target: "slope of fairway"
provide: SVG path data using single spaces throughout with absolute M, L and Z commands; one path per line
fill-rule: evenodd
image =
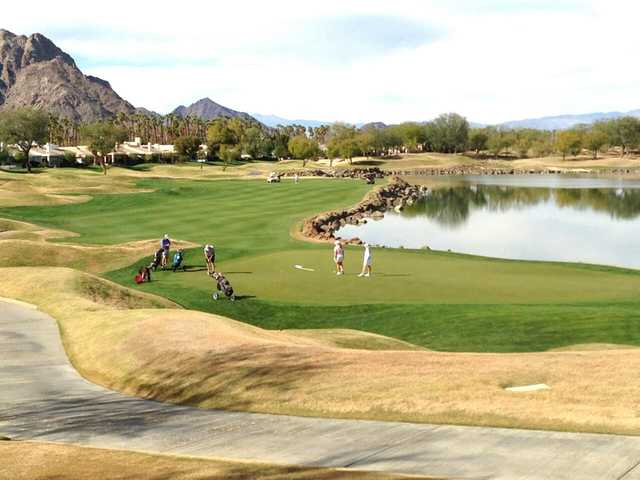
M 34 231 L 8 232 L 1 256 L 5 265 L 69 265 L 96 273 L 125 265 L 148 249 L 147 256 L 134 265 L 109 273 L 107 277 L 129 287 L 138 265 L 148 263 L 158 238 L 168 232 L 174 238 L 199 244 L 210 242 L 216 244 L 219 269 L 226 272 L 241 298 L 239 302 L 211 301 L 212 281 L 204 273 L 200 248 L 187 251 L 186 263 L 192 267 L 185 273 L 158 272 L 151 283 L 138 287 L 144 291 L 159 294 L 183 306 L 219 314 L 269 329 L 360 329 L 436 350 L 513 352 L 544 350 L 591 343 L 640 345 L 639 308 L 640 274 L 634 271 L 567 264 L 509 261 L 425 251 L 374 249 L 374 277 L 367 279 L 354 277 L 360 268 L 362 249 L 354 247 L 347 248 L 347 276 L 339 278 L 332 274 L 331 246 L 299 241 L 288 235 L 292 227 L 303 218 L 322 211 L 356 203 L 369 188 L 356 180 L 304 180 L 295 185 L 291 180 L 273 186 L 257 180 L 166 180 L 137 177 L 136 183 L 122 171 L 113 179 L 113 187 L 125 188 L 139 193 L 98 194 L 83 203 L 52 206 L 34 206 L 0 209 L 0 216 L 16 218 L 76 234 L 63 245 L 50 242 L 25 243 L 21 240 L 34 240 Z M 29 185 L 53 185 L 61 192 L 63 172 L 47 180 L 49 173 L 18 177 Z M 69 182 L 78 181 L 79 193 L 95 187 L 97 179 L 73 173 Z M 293 269 L 296 263 L 315 269 L 311 272 Z M 67 242 L 79 243 L 85 247 L 74 250 Z
M 305 217 L 321 211 L 355 203 L 360 200 L 370 187 L 363 183 L 346 180 L 306 180 L 296 185 L 292 182 L 270 185 L 263 181 L 252 180 L 205 181 L 144 179 L 136 183 L 141 190 L 157 190 L 145 193 L 109 195 L 96 195 L 90 202 L 52 207 L 35 206 L 0 209 L 0 217 L 22 219 L 41 225 L 53 227 L 78 233 L 73 242 L 100 244 L 110 244 L 161 237 L 166 232 L 174 238 L 200 243 L 213 242 L 218 249 L 221 257 L 265 251 L 290 247 L 294 242 L 289 236 L 290 226 Z M 295 242 L 304 247 L 305 242 Z
M 269 331 L 207 313 L 177 309 L 165 300 L 118 286 L 94 276 L 62 268 L 0 268 L 1 278 L 11 278 L 12 282 L 0 282 L 0 295 L 35 304 L 58 320 L 66 350 L 75 367 L 89 380 L 132 395 L 201 407 L 301 415 L 570 430 L 628 433 L 640 433 L 640 418 L 637 414 L 637 372 L 640 368 L 640 349 L 625 350 L 510 354 L 479 354 L 418 351 L 373 351 L 336 348 L 326 345 L 326 338 L 316 339 L 308 333 Z M 521 394 L 505 391 L 503 387 L 545 382 L 551 390 Z

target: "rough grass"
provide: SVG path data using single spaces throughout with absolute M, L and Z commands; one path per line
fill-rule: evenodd
M 100 479 L 121 480 L 320 480 L 358 479 L 365 480 L 387 480 L 405 478 L 404 476 L 336 469 L 310 468 L 241 462 L 218 459 L 202 459 L 190 457 L 152 454 L 119 450 L 112 450 L 39 442 L 0 442 L 0 456 L 3 460 L 0 478 L 15 480 L 91 480 Z
M 476 159 L 472 154 L 457 155 L 432 153 L 404 154 L 398 158 L 354 158 L 353 166 L 373 166 L 388 170 L 399 170 L 427 168 L 442 168 L 465 167 L 520 169 L 532 169 L 543 170 L 549 167 L 568 169 L 587 169 L 596 170 L 612 168 L 637 168 L 637 157 L 628 155 L 622 158 L 617 154 L 612 155 L 608 154 L 600 155 L 598 159 L 592 159 L 590 155 L 581 155 L 577 157 L 567 157 L 564 161 L 560 155 L 540 158 L 528 158 L 515 160 L 509 159 Z M 333 163 L 337 168 L 349 168 L 353 165 L 344 162 Z M 327 160 L 321 162 L 328 164 Z
M 316 344 L 333 347 L 352 349 L 373 350 L 425 350 L 425 348 L 393 338 L 361 331 L 345 329 L 336 329 L 324 328 L 326 329 L 294 330 L 286 330 L 286 332 L 297 337 L 312 339 Z
M 176 309 L 166 300 L 126 289 L 100 279 L 68 269 L 0 268 L 0 276 L 16 280 L 0 283 L 0 295 L 33 303 L 59 320 L 65 346 L 74 365 L 88 379 L 114 389 L 152 399 L 202 407 L 302 415 L 597 432 L 640 433 L 640 418 L 637 413 L 637 372 L 640 368 L 640 350 L 628 350 L 502 354 L 443 353 L 424 351 L 383 351 L 346 349 L 327 346 L 326 338 L 292 332 L 269 331 L 207 313 Z M 504 391 L 504 386 L 546 382 L 551 390 L 520 394 Z
M 0 219 L 0 265 L 8 267 L 19 266 L 60 266 L 73 268 L 94 273 L 104 272 L 124 267 L 130 265 L 157 248 L 158 240 L 145 240 L 110 246 L 95 246 L 56 242 L 62 238 L 69 238 L 75 236 L 72 232 L 38 227 L 27 223 Z M 177 241 L 176 248 L 183 248 L 194 247 L 193 243 Z

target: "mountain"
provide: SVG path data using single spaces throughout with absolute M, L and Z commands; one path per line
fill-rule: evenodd
M 138 107 L 136 108 L 135 109 L 135 113 L 149 117 L 155 118 L 162 117 L 162 115 L 161 114 L 143 107 Z
M 301 125 L 307 127 L 316 127 L 324 125 L 329 125 L 335 122 L 314 120 L 297 119 L 293 120 L 281 117 L 274 115 L 266 115 L 254 113 L 251 115 L 264 124 L 270 127 L 276 127 L 279 125 L 285 126 L 296 125 Z
M 631 116 L 640 117 L 640 110 L 634 110 L 626 112 L 601 112 L 584 114 L 552 116 L 511 121 L 500 124 L 501 127 L 512 128 L 528 128 L 544 130 L 559 130 L 568 129 L 579 124 L 591 124 L 597 121 L 618 118 L 625 116 Z
M 0 109 L 20 107 L 36 107 L 76 121 L 88 122 L 113 116 L 118 112 L 133 113 L 135 109 L 115 92 L 107 81 L 82 73 L 71 56 L 64 52 L 45 36 L 38 33 L 28 36 L 16 35 L 6 30 L 0 29 Z
M 183 105 L 176 108 L 172 113 L 181 117 L 192 116 L 198 117 L 205 120 L 210 120 L 223 117 L 230 118 L 242 118 L 255 121 L 256 119 L 247 113 L 234 110 L 219 104 L 208 98 L 203 98 L 187 107 Z
M 386 128 L 389 126 L 383 122 L 371 122 L 364 124 L 360 127 L 361 130 L 382 129 Z

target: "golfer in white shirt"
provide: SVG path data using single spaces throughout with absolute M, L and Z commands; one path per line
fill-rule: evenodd
M 372 270 L 371 264 L 372 266 L 372 257 L 370 245 L 367 243 L 363 243 L 364 249 L 363 265 L 362 272 L 357 276 L 362 277 L 370 277 Z
M 337 271 L 336 274 L 339 275 L 344 275 L 344 268 L 343 264 L 344 258 L 344 250 L 342 245 L 340 241 L 336 240 L 334 243 L 334 248 L 333 253 L 334 259 L 336 266 Z

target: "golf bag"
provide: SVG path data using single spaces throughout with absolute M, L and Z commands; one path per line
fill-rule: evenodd
M 227 278 L 223 274 L 216 272 L 211 274 L 212 278 L 216 281 L 217 286 L 217 290 L 213 292 L 212 297 L 214 300 L 218 300 L 222 294 L 232 301 L 235 301 L 235 296 L 233 288 L 231 284 Z
M 161 248 L 155 252 L 155 254 L 148 268 L 152 270 L 155 270 L 161 265 L 163 256 L 165 251 Z
M 178 268 L 182 268 L 183 271 L 185 271 L 187 267 L 183 264 L 184 258 L 184 254 L 182 250 L 178 250 L 174 255 L 172 265 L 172 269 L 174 273 Z

